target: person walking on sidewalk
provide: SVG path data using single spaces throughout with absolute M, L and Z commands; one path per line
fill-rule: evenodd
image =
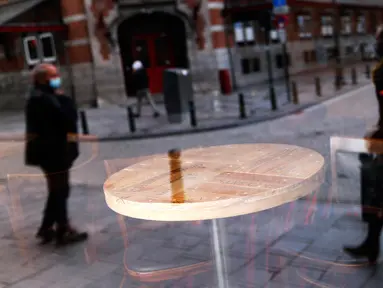
M 136 117 L 140 117 L 141 115 L 142 104 L 143 98 L 147 98 L 146 99 L 152 108 L 153 112 L 153 117 L 159 117 L 160 113 L 150 93 L 149 88 L 149 81 L 148 77 L 147 72 L 141 61 L 138 60 L 133 63 L 132 67 L 133 71 L 133 84 L 136 92 L 137 100 L 137 110 Z
M 61 80 L 58 70 L 55 66 L 48 64 L 40 64 L 33 70 L 33 87 L 27 100 L 25 112 L 26 120 L 26 138 L 25 161 L 27 165 L 40 167 L 43 171 L 47 180 L 48 196 L 41 225 L 36 236 L 44 244 L 56 240 L 56 245 L 63 245 L 86 240 L 89 235 L 85 232 L 79 232 L 70 225 L 68 218 L 67 204 L 70 190 L 69 175 L 69 170 L 79 153 L 77 138 L 77 110 L 72 99 L 64 95 L 60 90 Z
M 368 231 L 367 236 L 363 243 L 357 247 L 344 247 L 345 252 L 356 258 L 363 257 L 367 258 L 371 264 L 375 264 L 380 254 L 380 236 L 383 225 L 383 155 L 371 155 L 371 164 L 366 176 L 367 178 L 372 179 L 372 183 L 369 181 L 368 185 L 371 185 L 372 195 L 367 195 L 372 199 L 369 199 L 369 207 L 363 207 L 364 213 L 366 213 L 366 220 L 368 224 Z M 372 141 L 372 145 L 376 144 L 382 146 L 383 143 L 378 143 L 383 140 L 383 25 L 378 30 L 377 35 L 376 52 L 379 62 L 373 72 L 373 82 L 375 86 L 379 109 L 379 118 L 376 129 L 365 136 L 365 138 L 374 140 L 376 141 Z M 377 147 L 380 151 L 383 148 Z M 376 150 L 370 147 L 372 151 Z M 363 189 L 367 187 L 362 187 Z

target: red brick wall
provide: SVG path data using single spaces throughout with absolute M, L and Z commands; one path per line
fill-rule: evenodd
M 43 3 L 38 5 L 34 8 L 13 19 L 7 24 L 11 25 L 14 24 L 16 25 L 24 23 L 58 22 L 60 18 L 59 7 L 52 1 L 47 1 Z M 18 54 L 14 53 L 10 59 L 6 59 L 4 54 L 4 57 L 0 57 L 0 72 L 15 72 L 24 69 L 24 59 L 23 52 Z M 5 37 L 7 38 L 6 42 L 10 50 L 15 51 L 17 46 L 20 42 L 21 38 L 21 33 L 7 33 Z
M 216 26 L 216 27 L 220 26 L 224 28 L 225 22 L 225 20 L 222 14 L 224 4 L 224 0 L 206 0 L 209 2 L 207 3 L 212 3 L 212 5 L 220 5 L 223 7 L 219 8 L 212 8 L 212 7 L 208 9 L 209 20 L 211 26 Z M 234 39 L 232 34 L 229 34 L 228 37 L 227 37 L 223 28 L 222 30 L 218 31 L 212 31 L 211 34 L 212 45 L 214 49 L 224 48 L 230 46 L 228 47 L 233 47 L 234 43 Z
M 67 25 L 68 29 L 68 38 L 69 42 L 68 52 L 71 64 L 92 63 L 92 58 L 91 49 L 89 41 L 88 29 L 87 22 L 86 18 L 80 20 L 74 21 L 68 21 L 69 17 L 80 15 L 85 16 L 86 14 L 85 5 L 83 0 L 72 1 L 62 0 L 61 1 L 62 16 Z M 80 45 L 74 45 L 70 43 L 77 40 L 88 40 L 88 42 Z

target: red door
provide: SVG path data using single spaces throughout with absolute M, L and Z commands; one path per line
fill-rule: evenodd
M 147 34 L 143 35 L 138 35 L 133 38 L 133 56 L 135 60 L 140 60 L 143 64 L 147 71 L 149 79 L 149 86 L 151 93 L 161 93 L 163 90 L 163 74 L 164 70 L 169 68 L 174 67 L 174 60 L 172 48 L 172 43 L 170 37 L 165 34 Z

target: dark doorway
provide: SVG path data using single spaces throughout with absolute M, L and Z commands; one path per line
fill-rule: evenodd
M 165 69 L 172 68 L 188 68 L 189 64 L 188 59 L 186 41 L 186 32 L 184 22 L 176 16 L 162 12 L 155 12 L 151 13 L 141 13 L 133 16 L 121 23 L 118 29 L 118 37 L 122 62 L 124 70 L 126 90 L 128 95 L 134 94 L 130 80 L 132 63 L 136 60 L 140 60 L 144 65 L 148 73 L 150 85 L 150 89 L 153 94 L 161 93 L 163 89 L 163 73 Z

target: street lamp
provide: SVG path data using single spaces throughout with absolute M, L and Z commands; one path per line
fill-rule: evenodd
M 334 21 L 335 25 L 334 33 L 335 55 L 336 64 L 335 75 L 335 87 L 339 90 L 342 84 L 343 86 L 344 81 L 343 76 L 341 56 L 340 46 L 340 32 L 341 28 L 340 13 L 340 8 L 338 8 L 338 5 L 337 0 L 333 0 L 334 11 Z

